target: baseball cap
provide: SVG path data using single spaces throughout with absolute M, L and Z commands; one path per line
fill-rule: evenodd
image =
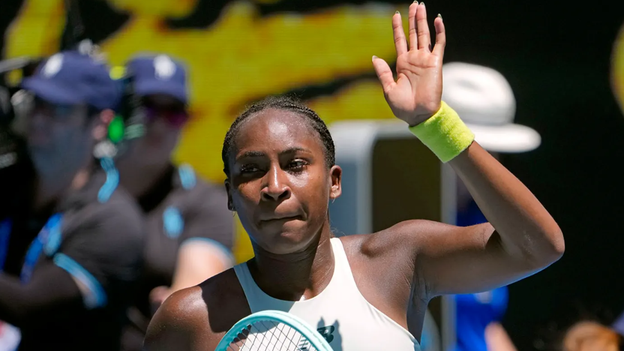
M 164 94 L 169 95 L 177 99 L 186 104 L 188 100 L 188 95 L 186 83 L 186 71 L 183 65 L 179 62 L 164 54 L 158 55 L 146 55 L 135 57 L 129 62 L 127 66 L 129 73 L 133 78 L 133 83 L 134 93 L 139 96 L 155 94 Z
M 99 109 L 115 108 L 120 98 L 121 91 L 110 77 L 108 67 L 102 62 L 88 55 L 81 54 L 77 51 L 65 51 L 53 55 L 41 63 L 33 75 L 23 80 L 21 84 L 22 88 L 27 89 L 39 97 L 51 103 L 62 104 L 78 104 L 85 103 Z
M 515 153 L 530 151 L 537 148 L 541 143 L 541 138 L 537 131 L 529 127 L 513 123 L 516 109 L 516 101 L 510 85 L 501 73 L 491 68 L 478 65 L 460 62 L 454 62 L 443 65 L 443 92 L 442 99 L 457 112 L 466 125 L 475 133 L 475 140 L 485 149 L 492 152 Z

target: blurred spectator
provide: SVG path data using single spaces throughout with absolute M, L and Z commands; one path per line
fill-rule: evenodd
M 500 73 L 490 68 L 466 63 L 447 63 L 443 69 L 443 99 L 458 112 L 462 119 L 475 134 L 476 140 L 482 147 L 498 158 L 498 153 L 517 153 L 529 151 L 538 147 L 541 141 L 539 134 L 531 128 L 513 123 L 516 105 L 514 96 L 510 85 Z M 506 286 L 492 291 L 475 294 L 456 295 L 456 345 L 454 351 L 506 351 L 515 349 L 505 330 L 500 323 L 507 307 L 508 293 Z M 467 226 L 482 223 L 487 221 L 464 185 L 458 178 L 457 203 L 457 226 Z
M 569 328 L 563 339 L 561 351 L 616 351 L 621 350 L 624 345 L 624 338 L 614 330 L 596 322 L 590 321 L 581 321 Z
M 145 135 L 134 141 L 120 157 L 117 163 L 120 171 L 121 183 L 137 200 L 147 217 L 147 243 L 144 251 L 145 265 L 134 307 L 129 310 L 128 316 L 131 323 L 124 333 L 123 350 L 141 350 L 145 331 L 154 312 L 167 297 L 177 290 L 195 285 L 233 265 L 233 259 L 230 252 L 233 244 L 234 223 L 232 213 L 227 210 L 227 198 L 224 187 L 208 183 L 198 178 L 191 167 L 185 164 L 177 167 L 172 164 L 171 156 L 176 146 L 182 129 L 189 119 L 186 71 L 180 63 L 165 55 L 139 56 L 128 62 L 127 71 L 132 78 L 134 94 L 141 99 L 141 108 L 145 115 Z
M 22 179 L 32 191 L 21 194 L 28 200 L 23 208 L 13 208 L 0 215 L 0 319 L 19 328 L 21 332 L 20 350 L 119 350 L 124 314 L 130 302 L 128 294 L 138 276 L 142 256 L 143 236 L 142 218 L 134 200 L 117 189 L 117 174 L 110 159 L 101 160 L 102 169 L 93 156 L 93 148 L 97 141 L 105 138 L 107 125 L 114 115 L 111 109 L 118 103 L 119 91 L 109 76 L 107 67 L 93 57 L 72 50 L 52 55 L 42 63 L 35 74 L 22 82 L 22 90 L 14 96 L 23 114 L 18 120 L 25 137 L 29 156 L 35 173 L 32 179 Z M 17 341 L 19 335 L 6 324 L 2 324 L 2 336 Z

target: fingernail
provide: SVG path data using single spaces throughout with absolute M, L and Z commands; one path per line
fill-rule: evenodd
M 438 13 L 437 17 L 441 18 L 442 20 L 442 17 L 440 13 Z
M 378 58 L 377 56 L 373 55 L 372 57 L 372 61 L 373 61 Z
M 425 6 L 425 3 L 424 2 L 420 2 L 421 5 Z
M 398 10 L 394 13 L 396 14 L 400 14 L 400 12 Z
M 416 0 L 413 1 L 414 4 L 418 5 L 418 1 Z

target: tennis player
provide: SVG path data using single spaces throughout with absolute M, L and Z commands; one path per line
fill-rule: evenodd
M 437 295 L 480 292 L 508 284 L 540 271 L 561 257 L 564 250 L 563 236 L 556 222 L 527 188 L 474 140 L 474 135 L 442 100 L 442 64 L 446 38 L 442 17 L 435 18 L 436 44 L 431 50 L 425 5 L 414 3 L 409 8 L 409 47 L 405 37 L 400 14 L 393 15 L 394 38 L 397 52 L 397 80 L 386 62 L 373 56 L 373 65 L 382 85 L 386 99 L 395 116 L 408 123 L 411 131 L 443 161 L 449 163 L 463 181 L 489 221 L 479 225 L 460 227 L 422 220 L 405 221 L 378 233 L 332 238 L 327 204 L 341 194 L 341 168 L 334 164 L 334 145 L 326 126 L 312 110 L 286 98 L 269 99 L 252 106 L 235 120 L 225 138 L 223 156 L 229 208 L 237 212 L 253 243 L 255 257 L 194 287 L 177 292 L 166 300 L 151 322 L 145 342 L 146 350 L 213 350 L 221 338 L 235 322 L 254 312 L 270 309 L 287 311 L 302 318 L 319 331 L 335 350 L 418 350 L 424 314 L 429 300 Z

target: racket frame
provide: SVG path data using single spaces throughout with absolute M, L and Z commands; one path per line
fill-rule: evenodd
M 285 324 L 294 329 L 307 339 L 314 348 L 319 351 L 333 351 L 328 342 L 314 329 L 299 318 L 286 312 L 274 310 L 267 310 L 254 313 L 238 321 L 223 337 L 214 351 L 227 351 L 231 344 L 248 326 L 260 321 L 265 321 L 276 322 Z

